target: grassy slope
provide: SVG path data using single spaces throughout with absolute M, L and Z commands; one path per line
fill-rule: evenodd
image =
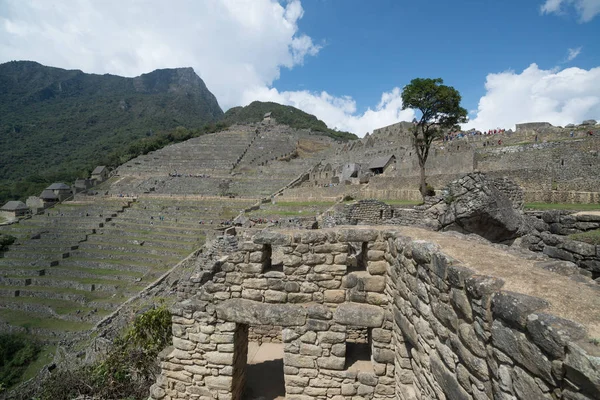
M 271 102 L 262 102 L 256 101 L 245 107 L 236 107 L 232 108 L 225 113 L 224 121 L 231 124 L 235 123 L 240 124 L 254 123 L 262 121 L 266 113 L 271 112 L 274 119 L 279 123 L 284 124 L 297 129 L 312 129 L 313 131 L 320 132 L 327 136 L 344 141 L 357 139 L 357 136 L 351 133 L 336 131 L 327 127 L 325 123 L 313 115 L 304 112 L 294 107 Z

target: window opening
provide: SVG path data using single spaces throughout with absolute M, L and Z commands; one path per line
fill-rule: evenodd
M 262 265 L 262 270 L 264 274 L 271 271 L 276 271 L 283 272 L 283 267 L 282 254 L 275 249 L 275 252 L 270 244 L 266 244 L 263 246 Z
M 350 371 L 369 372 L 373 372 L 374 370 L 372 360 L 372 348 L 371 329 L 358 327 L 356 328 L 348 328 L 347 332 L 346 349 L 346 358 L 345 369 Z
M 348 273 L 352 272 L 361 271 L 367 271 L 367 260 L 368 242 L 356 242 L 354 243 L 349 243 L 348 252 L 348 260 L 347 269 Z

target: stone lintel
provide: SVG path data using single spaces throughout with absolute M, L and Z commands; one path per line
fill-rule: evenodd
M 307 312 L 301 305 L 287 304 L 272 304 L 243 299 L 229 299 L 215 306 L 218 317 L 226 321 L 252 325 L 298 326 L 306 324 Z
M 362 327 L 381 327 L 383 323 L 384 313 L 381 307 L 357 303 L 346 302 L 338 306 L 333 315 L 334 321 L 343 325 L 346 325 Z

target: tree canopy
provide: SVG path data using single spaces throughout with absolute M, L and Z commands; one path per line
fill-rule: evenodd
M 411 108 L 417 110 L 420 115 L 420 119 L 415 119 L 413 132 L 415 149 L 421 170 L 421 178 L 420 189 L 423 196 L 427 195 L 427 185 L 425 179 L 425 164 L 427 160 L 431 143 L 446 132 L 456 128 L 459 123 L 467 122 L 467 110 L 460 106 L 461 96 L 457 90 L 450 86 L 443 85 L 443 78 L 415 78 L 402 90 L 403 109 Z

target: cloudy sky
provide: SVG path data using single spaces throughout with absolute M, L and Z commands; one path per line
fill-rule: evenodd
M 559 126 L 600 116 L 600 0 L 489 0 L 467 1 L 430 0 L 414 1 L 388 0 L 170 0 L 0 0 L 0 62 L 15 60 L 34 60 L 46 65 L 89 72 L 134 76 L 160 68 L 191 66 L 216 96 L 223 110 L 259 100 L 289 104 L 316 115 L 331 127 L 354 132 L 361 136 L 373 129 L 414 117 L 411 110 L 402 110 L 400 92 L 415 77 L 440 77 L 463 94 L 463 106 L 470 111 L 470 127 L 485 129 L 500 127 L 510 128 L 521 121 L 547 121 Z

